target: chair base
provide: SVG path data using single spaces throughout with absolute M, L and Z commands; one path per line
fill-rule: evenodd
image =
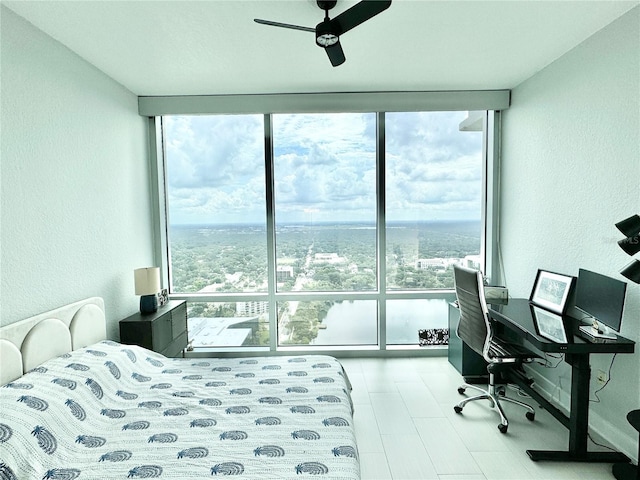
M 502 434 L 507 432 L 509 423 L 500 402 L 509 402 L 520 406 L 526 409 L 526 418 L 530 421 L 535 420 L 535 410 L 530 405 L 515 399 L 505 396 L 501 389 L 497 389 L 495 383 L 495 377 L 493 373 L 490 373 L 489 384 L 486 390 L 475 385 L 466 383 L 458 388 L 458 393 L 463 394 L 469 388 L 478 391 L 480 394 L 464 399 L 453 408 L 456 413 L 460 414 L 467 403 L 478 400 L 488 400 L 490 404 L 491 408 L 496 408 L 499 414 L 501 422 L 497 427 Z

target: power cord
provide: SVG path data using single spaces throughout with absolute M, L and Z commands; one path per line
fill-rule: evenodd
M 614 448 L 607 445 L 605 445 L 594 440 L 590 433 L 588 431 L 587 436 L 588 438 L 593 444 L 606 449 L 613 452 L 620 453 L 619 451 Z
M 535 360 L 531 362 L 543 366 L 541 367 L 553 369 L 558 367 L 560 363 L 564 360 L 564 353 L 556 356 L 548 353 L 544 353 L 545 357 L 543 362 Z M 516 384 L 509 384 L 508 386 L 513 389 L 517 391 L 518 396 L 528 398 L 532 397 L 523 390 Z M 554 365 L 550 360 L 551 359 L 557 360 Z M 530 386 L 534 384 L 533 380 Z
M 529 394 L 526 393 L 518 384 L 512 383 L 508 383 L 504 385 L 506 386 L 505 387 L 516 391 L 516 393 L 519 397 L 530 398 L 531 398 Z
M 544 368 L 548 368 L 553 369 L 558 367 L 560 363 L 564 360 L 564 354 L 561 354 L 557 356 L 552 355 L 548 353 L 545 353 L 544 363 L 542 362 L 537 361 L 533 362 L 535 363 L 544 367 Z M 551 363 L 550 358 L 556 360 L 557 358 L 557 362 L 554 364 Z
M 595 401 L 594 399 L 590 399 L 589 401 L 595 403 L 600 403 L 601 399 L 599 398 L 598 393 L 600 392 L 607 386 L 611 379 L 611 372 L 613 364 L 618 353 L 614 353 L 607 373 L 607 379 L 603 385 L 598 389 L 594 391 Z

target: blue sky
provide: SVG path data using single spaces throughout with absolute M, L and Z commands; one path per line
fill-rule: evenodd
M 273 128 L 276 222 L 374 221 L 376 192 L 376 117 L 374 113 L 358 114 L 302 114 L 273 116 Z M 167 157 L 168 197 L 171 224 L 264 223 L 265 209 L 263 115 L 226 115 L 222 116 L 173 116 L 164 118 Z M 387 221 L 479 220 L 480 216 L 482 138 L 480 132 L 459 132 L 458 126 L 468 112 L 433 112 L 429 113 L 386 113 L 386 155 Z

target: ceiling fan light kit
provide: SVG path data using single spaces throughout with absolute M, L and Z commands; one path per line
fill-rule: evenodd
M 315 32 L 316 44 L 325 49 L 331 64 L 335 67 L 342 64 L 346 59 L 339 40 L 339 36 L 370 19 L 388 8 L 391 4 L 391 0 L 363 0 L 332 19 L 329 18 L 329 12 L 336 4 L 338 0 L 317 0 L 317 6 L 325 12 L 325 19 L 314 28 L 306 27 L 259 19 L 253 19 L 256 23 L 284 28 Z
M 325 47 L 332 46 L 338 42 L 338 36 L 333 33 L 330 21 L 326 20 L 317 25 L 315 30 L 316 36 L 316 43 L 318 46 Z

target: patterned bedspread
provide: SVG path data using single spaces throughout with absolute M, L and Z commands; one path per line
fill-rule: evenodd
M 308 476 L 325 479 L 359 479 L 359 463 L 353 425 L 349 383 L 338 360 L 327 356 L 309 356 L 218 359 L 171 359 L 142 348 L 105 341 L 48 361 L 19 379 L 0 388 L 0 480 L 54 479 L 59 480 L 158 478 L 188 480 L 230 475 L 250 479 L 290 479 Z

